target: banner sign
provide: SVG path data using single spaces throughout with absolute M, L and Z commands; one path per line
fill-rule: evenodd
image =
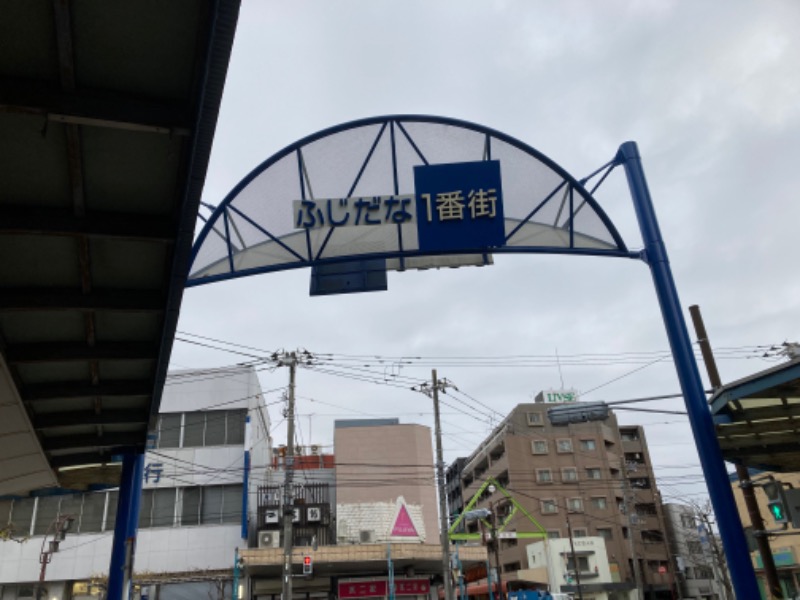
M 419 166 L 414 169 L 418 222 L 419 248 L 424 251 L 436 251 L 478 249 L 485 249 L 502 246 L 505 240 L 505 234 L 499 161 L 480 161 L 476 162 Z
M 363 197 L 330 198 L 293 201 L 294 228 L 310 230 L 329 228 L 416 225 L 419 251 L 488 250 L 505 245 L 505 232 L 500 167 L 499 160 L 418 166 L 414 167 L 415 194 Z
M 357 598 L 384 597 L 388 595 L 388 582 L 385 580 L 366 580 L 360 581 L 338 582 L 338 595 L 339 599 Z M 428 595 L 430 591 L 430 583 L 428 579 L 395 579 L 395 595 Z

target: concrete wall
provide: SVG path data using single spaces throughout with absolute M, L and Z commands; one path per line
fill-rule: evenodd
M 394 507 L 401 496 L 409 507 L 419 507 L 419 518 L 425 534 L 424 543 L 439 544 L 438 508 L 436 491 L 431 429 L 425 426 L 413 424 L 400 424 L 357 427 L 336 428 L 334 438 L 336 459 L 337 507 L 342 506 L 345 513 L 350 515 L 349 530 L 370 529 L 369 525 L 380 526 L 375 523 L 365 522 L 363 527 L 353 521 L 358 511 L 352 506 L 362 504 L 384 504 Z M 414 521 L 414 508 L 409 508 L 409 512 Z

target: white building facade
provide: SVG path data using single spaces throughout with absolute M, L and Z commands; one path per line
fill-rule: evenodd
M 255 491 L 259 482 L 252 477 L 253 472 L 262 473 L 271 460 L 268 416 L 255 370 L 251 366 L 235 368 L 171 373 L 167 379 L 157 426 L 145 457 L 134 575 L 134 591 L 139 598 L 166 600 L 189 597 L 220 599 L 231 597 L 236 548 L 248 547 L 249 523 L 256 520 Z M 103 598 L 108 573 L 116 515 L 117 490 L 102 490 L 67 494 L 61 493 L 0 500 L 0 531 L 6 532 L 0 540 L 0 600 L 38 597 L 41 557 L 53 539 L 53 525 L 71 516 L 71 528 L 47 564 L 41 597 L 55 600 Z
M 619 600 L 628 598 L 627 594 L 615 594 L 607 590 L 613 583 L 604 537 L 576 537 L 571 540 L 567 538 L 555 538 L 529 544 L 526 548 L 528 564 L 528 569 L 525 573 L 531 580 L 547 582 L 550 592 L 560 593 L 563 586 L 574 586 L 578 584 L 577 576 L 580 576 L 583 600 Z

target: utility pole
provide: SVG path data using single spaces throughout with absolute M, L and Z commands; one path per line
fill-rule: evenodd
M 433 401 L 435 425 L 436 461 L 436 476 L 438 485 L 440 528 L 440 539 L 442 555 L 442 571 L 444 590 L 444 600 L 453 600 L 453 588 L 451 578 L 451 562 L 449 537 L 448 533 L 449 527 L 447 508 L 447 501 L 445 481 L 445 467 L 443 455 L 439 402 L 438 394 L 440 390 L 445 393 L 447 387 L 456 388 L 445 379 L 438 380 L 436 369 L 432 369 L 432 383 L 429 389 L 426 383 L 412 389 L 429 395 Z
M 568 533 L 572 558 L 576 579 L 577 586 L 578 600 L 583 600 L 581 580 L 580 579 L 580 569 L 575 551 L 573 535 L 571 524 L 568 513 L 566 519 L 568 529 Z
M 630 495 L 631 493 L 627 477 L 627 464 L 623 464 L 622 474 L 623 478 L 623 497 L 625 512 L 628 522 L 628 535 L 629 547 L 633 568 L 634 581 L 636 586 L 638 600 L 644 600 L 644 594 L 642 576 L 637 553 L 634 532 L 634 520 L 630 504 Z
M 703 357 L 710 383 L 713 389 L 719 389 L 722 385 L 721 380 L 699 307 L 693 304 L 689 309 L 700 348 Z M 766 581 L 767 592 L 772 599 L 784 599 L 768 538 L 764 535 L 754 535 L 759 553 L 761 557 Z M 737 464 L 735 467 L 742 491 L 743 497 L 754 532 L 764 532 L 766 528 L 759 510 L 754 490 L 747 467 Z
M 498 590 L 497 596 L 499 600 L 504 600 L 503 590 L 502 573 L 502 568 L 500 560 L 499 547 L 499 541 L 497 527 L 497 517 L 493 501 L 489 501 L 491 517 L 491 534 L 495 558 L 495 562 Z M 494 485 L 490 483 L 488 490 L 493 494 L 496 489 Z
M 294 444 L 295 414 L 295 378 L 297 362 L 296 352 L 285 353 L 277 359 L 280 366 L 288 366 L 290 375 L 287 398 L 288 404 L 286 417 L 287 421 L 287 453 L 284 467 L 285 471 L 283 502 L 283 563 L 282 600 L 292 600 L 292 563 L 293 541 L 293 518 L 294 514 L 292 489 L 295 452 Z

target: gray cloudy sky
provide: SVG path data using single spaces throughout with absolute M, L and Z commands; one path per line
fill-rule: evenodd
M 301 1 L 244 0 L 203 200 L 216 205 L 239 180 L 270 155 L 308 134 L 346 121 L 385 114 L 418 113 L 460 118 L 496 129 L 528 143 L 580 178 L 611 159 L 622 142 L 634 139 L 639 145 L 682 303 L 700 305 L 726 382 L 770 366 L 755 347 L 797 340 L 800 308 L 796 229 L 800 216 L 794 183 L 800 160 L 800 3 L 793 1 L 430 1 Z M 185 295 L 179 330 L 267 350 L 306 348 L 313 353 L 430 357 L 421 365 L 369 362 L 371 369 L 393 382 L 399 375 L 423 381 L 434 367 L 464 393 L 503 414 L 543 389 L 564 386 L 578 389 L 586 400 L 615 400 L 679 392 L 677 378 L 669 358 L 644 366 L 669 348 L 647 266 L 624 259 L 529 255 L 496 257 L 494 267 L 389 274 L 389 292 L 309 299 L 307 270 L 281 273 L 192 288 Z M 403 422 L 433 423 L 429 400 L 409 390 L 302 370 L 297 376 L 301 442 L 331 444 L 333 419 L 372 415 L 399 416 Z M 622 423 L 644 423 L 661 488 L 667 498 L 701 493 L 698 460 L 685 416 L 619 412 Z M 493 426 L 487 410 L 456 394 L 443 409 L 445 460 L 468 454 Z M 642 246 L 623 173 L 613 175 L 597 197 L 631 249 Z M 176 341 L 172 368 L 214 367 L 245 360 L 242 356 Z M 288 372 L 260 372 L 264 390 L 286 386 Z M 279 404 L 270 407 L 277 444 L 286 441 Z M 540 366 L 502 366 L 518 355 L 541 356 Z M 647 404 L 648 408 L 684 409 L 680 399 Z M 446 357 L 486 358 L 476 367 Z

